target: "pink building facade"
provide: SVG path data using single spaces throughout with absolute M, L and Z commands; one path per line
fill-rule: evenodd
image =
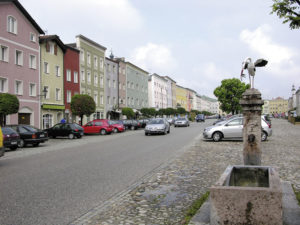
M 40 66 L 39 35 L 45 33 L 32 18 L 19 2 L 14 0 L 10 1 L 9 0 L 0 2 L 0 87 L 0 93 L 8 93 L 16 95 L 20 101 L 19 113 L 7 116 L 6 121 L 7 124 L 29 124 L 34 126 L 40 128 L 40 101 L 42 96 L 40 96 Z

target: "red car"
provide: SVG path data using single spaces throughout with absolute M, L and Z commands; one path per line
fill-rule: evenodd
M 112 125 L 110 126 L 113 126 L 113 131 L 114 133 L 123 132 L 125 131 L 125 127 L 124 126 L 121 122 L 115 121 L 110 121 L 108 122 Z
M 89 122 L 83 126 L 84 132 L 86 134 L 98 133 L 102 135 L 109 134 L 111 134 L 113 130 L 113 126 L 111 124 L 110 126 L 109 120 L 105 119 L 96 119 L 94 120 Z

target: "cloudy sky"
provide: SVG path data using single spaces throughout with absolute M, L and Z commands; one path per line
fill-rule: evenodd
M 212 0 L 206 1 L 200 0 L 79 0 L 19 0 L 40 26 L 50 34 L 58 34 L 64 43 L 70 43 L 75 42 L 75 36 L 81 34 L 106 47 L 109 56 L 111 48 L 115 56 L 122 57 L 149 72 L 168 76 L 174 79 L 178 84 L 192 89 L 203 95 L 214 97 L 213 92 L 215 88 L 221 84 L 221 80 L 234 77 L 239 79 L 242 61 L 247 57 L 254 59 L 264 58 L 270 61 L 266 67 L 258 68 L 255 78 L 255 87 L 260 90 L 264 99 L 271 99 L 279 96 L 287 99 L 291 94 L 291 88 L 293 84 L 298 88 L 300 87 L 300 29 L 292 30 L 275 15 L 270 15 L 272 0 Z

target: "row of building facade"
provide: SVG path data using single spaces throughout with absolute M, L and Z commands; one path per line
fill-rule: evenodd
M 219 113 L 219 105 L 217 101 L 198 94 L 191 89 L 180 86 L 170 77 L 151 74 L 123 58 L 115 58 L 111 52 L 110 57 L 105 57 L 107 48 L 82 35 L 75 36 L 75 43 L 66 44 L 56 35 L 46 35 L 22 5 L 16 0 L 5 0 L 0 3 L 0 93 L 9 93 L 14 94 L 18 97 L 20 104 L 19 113 L 7 116 L 6 122 L 12 124 L 18 123 L 29 124 L 44 129 L 52 126 L 64 118 L 68 121 L 78 121 L 79 118 L 72 114 L 70 106 L 72 96 L 76 94 L 88 94 L 93 98 L 96 104 L 96 111 L 90 117 L 85 117 L 83 123 L 93 119 L 108 118 L 120 115 L 121 108 L 130 107 L 137 111 L 142 108 L 154 107 L 158 109 L 171 107 L 175 108 L 182 107 L 189 111 L 193 110 L 208 111 L 215 114 Z

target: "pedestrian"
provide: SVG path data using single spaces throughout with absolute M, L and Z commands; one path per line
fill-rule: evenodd
M 60 122 L 62 123 L 66 123 L 66 122 L 65 118 L 62 118 Z

